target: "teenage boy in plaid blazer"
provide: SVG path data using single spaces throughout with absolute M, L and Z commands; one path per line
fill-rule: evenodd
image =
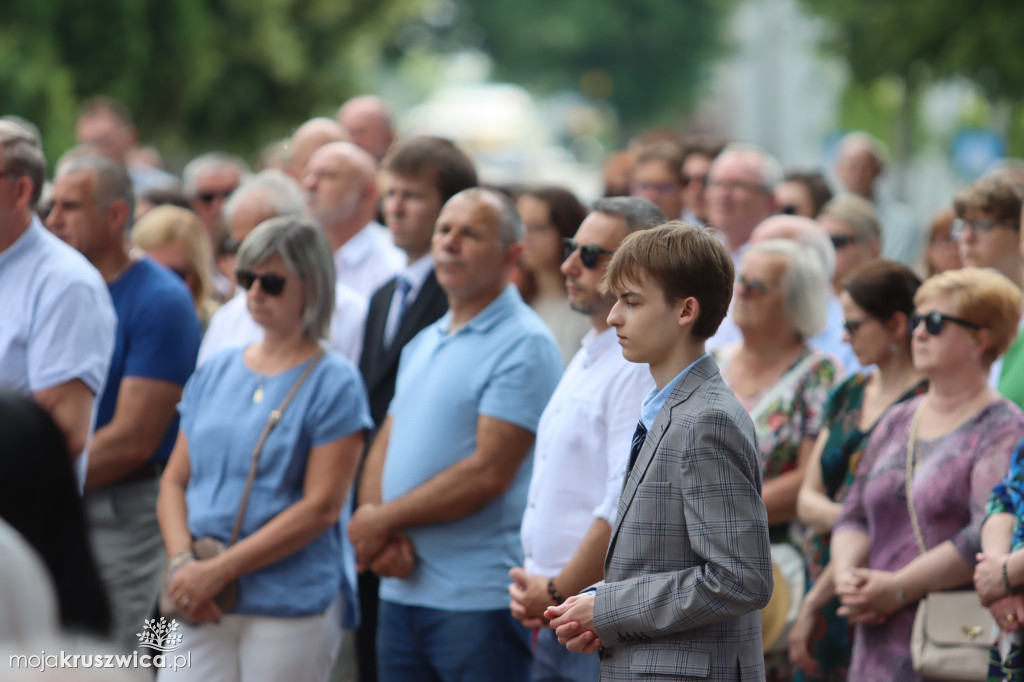
M 767 517 L 761 498 L 760 460 L 752 421 L 720 376 L 716 363 L 704 349 L 704 341 L 715 333 L 728 308 L 735 273 L 729 253 L 710 232 L 684 223 L 674 222 L 627 236 L 611 260 L 605 283 L 618 299 L 607 320 L 615 328 L 626 360 L 649 364 L 656 386 L 645 398 L 605 563 L 605 581 L 545 613 L 560 640 L 571 650 L 600 654 L 603 680 L 626 680 L 645 673 L 712 680 L 764 680 L 760 611 L 767 603 L 773 588 Z

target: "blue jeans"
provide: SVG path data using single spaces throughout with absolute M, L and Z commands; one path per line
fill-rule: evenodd
M 532 682 L 596 682 L 600 679 L 601 665 L 597 654 L 582 654 L 568 651 L 564 645 L 559 644 L 554 630 L 544 627 L 539 630 L 532 669 Z
M 377 642 L 378 680 L 384 682 L 525 682 L 530 679 L 530 633 L 515 620 L 507 609 L 488 611 L 451 611 L 403 605 L 381 600 L 379 606 Z

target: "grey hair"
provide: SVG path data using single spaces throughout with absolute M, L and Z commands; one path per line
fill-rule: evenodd
M 11 120 L 1 120 L 0 125 L 0 148 L 3 154 L 3 166 L 2 170 L 21 174 L 29 178 L 34 185 L 30 201 L 30 208 L 35 209 L 44 186 L 46 163 L 39 139 L 31 130 Z
M 876 137 L 864 131 L 854 131 L 844 136 L 839 143 L 839 150 L 840 156 L 850 153 L 855 149 L 863 149 L 868 151 L 882 169 L 886 168 L 889 164 L 889 154 L 886 145 Z
M 787 239 L 771 239 L 749 245 L 743 256 L 743 261 L 755 254 L 780 254 L 786 261 L 786 268 L 781 282 L 784 308 L 796 332 L 803 338 L 812 338 L 824 330 L 827 319 L 827 297 L 830 290 L 829 281 L 822 269 L 820 260 L 807 245 Z
M 103 208 L 110 206 L 113 202 L 119 199 L 124 201 L 128 208 L 124 230 L 130 231 L 134 223 L 135 195 L 130 176 L 123 164 L 97 153 L 90 152 L 76 154 L 59 164 L 57 172 L 58 178 L 70 173 L 86 171 L 94 174 L 93 199 Z
M 872 203 L 863 197 L 850 193 L 836 196 L 825 204 L 822 209 L 819 218 L 829 216 L 849 226 L 856 234 L 860 241 L 865 242 L 873 240 L 882 241 L 882 228 L 878 214 Z
M 251 173 L 248 165 L 239 157 L 222 152 L 216 151 L 203 154 L 191 160 L 185 167 L 182 174 L 183 192 L 188 199 L 196 198 L 198 177 L 203 172 L 227 167 L 234 168 L 238 172 L 240 182 L 245 180 Z
M 303 334 L 308 338 L 319 341 L 328 337 L 335 306 L 335 268 L 330 246 L 325 235 L 318 225 L 309 218 L 301 215 L 289 215 L 272 218 L 261 223 L 242 241 L 237 253 L 237 268 L 246 270 L 262 263 L 276 255 L 281 257 L 288 271 L 295 274 L 303 282 L 305 289 L 305 303 L 302 313 L 301 322 Z
M 715 160 L 715 166 L 722 159 L 732 156 L 738 156 L 756 159 L 758 173 L 763 187 L 766 191 L 770 191 L 783 181 L 784 174 L 781 166 L 775 157 L 759 146 L 743 143 L 731 143 L 725 147 L 721 153 Z
M 522 241 L 524 229 L 522 222 L 515 205 L 507 195 L 495 189 L 484 187 L 474 187 L 462 191 L 455 195 L 477 200 L 492 199 L 497 205 L 496 215 L 499 232 L 499 238 L 503 248 L 519 242 Z
M 658 226 L 666 222 L 666 218 L 657 205 L 645 198 L 621 196 L 597 199 L 592 206 L 592 211 L 611 216 L 622 218 L 625 224 L 627 233 Z
M 226 223 L 230 225 L 238 208 L 254 199 L 261 201 L 275 216 L 290 215 L 299 215 L 305 213 L 306 203 L 301 188 L 297 182 L 281 170 L 271 168 L 245 179 L 226 201 L 222 210 Z

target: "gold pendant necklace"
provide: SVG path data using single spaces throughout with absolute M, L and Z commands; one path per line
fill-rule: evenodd
M 257 386 L 252 396 L 252 401 L 254 404 L 258 404 L 262 402 L 264 395 L 264 390 L 262 382 L 264 377 L 258 376 Z

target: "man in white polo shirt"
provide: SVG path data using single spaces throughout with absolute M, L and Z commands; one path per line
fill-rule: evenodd
M 647 365 L 627 362 L 618 347 L 616 333 L 606 322 L 615 298 L 597 292 L 611 254 L 629 233 L 664 223 L 664 216 L 654 203 L 636 196 L 600 199 L 578 229 L 574 240 L 567 240 L 562 268 L 572 309 L 589 316 L 594 328 L 585 336 L 542 415 L 538 427 L 534 465 L 521 531 L 526 566 L 510 570 L 511 613 L 528 627 L 544 626 L 543 610 L 603 578 L 603 564 L 619 500 L 634 430 L 640 415 L 640 403 L 654 385 Z M 540 628 L 532 668 L 532 681 L 596 682 L 600 675 L 600 661 L 595 657 L 571 652 L 558 643 L 553 629 Z

